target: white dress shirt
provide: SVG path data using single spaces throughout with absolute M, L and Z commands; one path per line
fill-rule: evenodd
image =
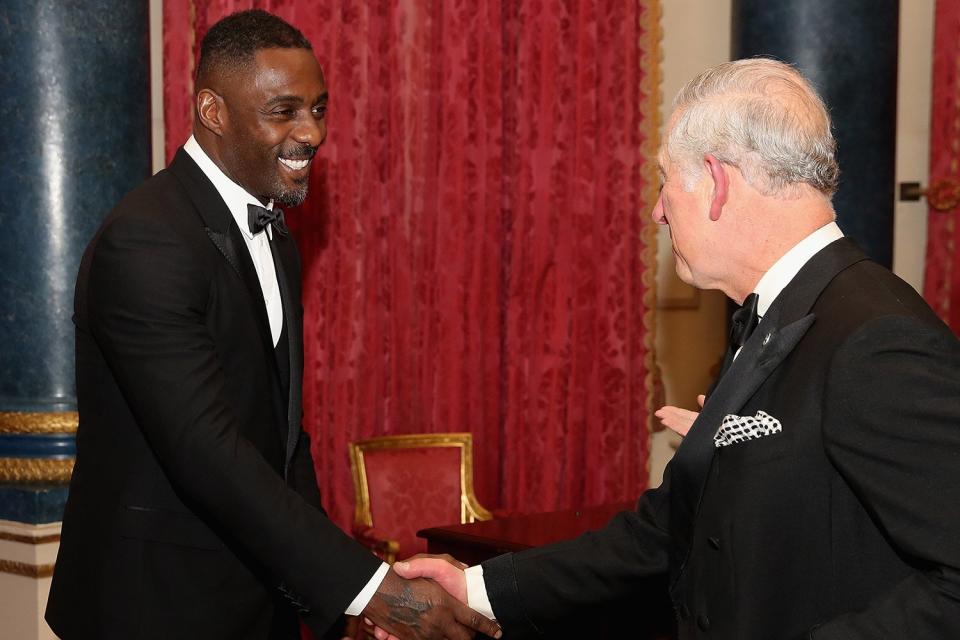
M 759 281 L 754 289 L 758 296 L 757 313 L 761 319 L 782 290 L 788 285 L 804 265 L 818 252 L 832 242 L 843 237 L 843 233 L 835 222 L 830 222 L 812 233 L 802 240 L 775 262 Z M 495 618 L 485 585 L 482 566 L 476 565 L 465 570 L 468 606 L 491 619 Z
M 758 282 L 754 289 L 758 296 L 757 305 L 757 314 L 761 319 L 782 290 L 788 285 L 804 265 L 817 253 L 828 245 L 844 236 L 836 222 L 830 222 L 807 236 L 778 259 Z
M 248 204 L 263 206 L 261 202 L 224 174 L 220 168 L 210 159 L 192 135 L 184 145 L 184 150 L 197 164 L 203 172 L 211 181 L 229 209 L 241 231 L 256 271 L 266 307 L 274 346 L 278 343 L 283 325 L 282 303 L 275 268 L 269 243 L 272 238 L 272 225 L 267 225 L 264 231 L 256 234 L 251 233 L 248 224 Z M 273 209 L 272 199 L 266 208 Z
M 249 231 L 247 204 L 262 206 L 261 202 L 232 180 L 212 161 L 192 135 L 183 146 L 184 150 L 196 163 L 212 183 L 224 201 L 239 227 L 256 270 L 267 311 L 274 347 L 278 344 L 283 326 L 282 304 L 275 267 L 269 243 L 272 238 L 272 225 L 267 225 L 263 232 L 254 234 Z M 390 566 L 383 562 L 377 571 L 345 611 L 346 615 L 360 615 L 379 587 Z M 273 209 L 272 199 L 266 208 Z

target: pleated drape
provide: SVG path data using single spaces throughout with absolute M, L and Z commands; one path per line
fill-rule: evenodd
M 168 157 L 189 136 L 191 77 L 198 42 L 209 25 L 234 10 L 257 7 L 277 13 L 301 29 L 313 43 L 330 91 L 329 136 L 314 170 L 308 202 L 288 216 L 303 253 L 306 357 L 305 425 L 311 436 L 324 502 L 335 521 L 347 527 L 354 507 L 346 442 L 379 434 L 466 431 L 474 433 L 477 495 L 486 506 L 532 512 L 636 498 L 646 485 L 653 380 L 652 325 L 654 234 L 647 215 L 655 200 L 659 17 L 657 0 L 556 2 L 407 0 L 370 2 L 246 2 L 169 0 L 165 2 L 165 98 Z

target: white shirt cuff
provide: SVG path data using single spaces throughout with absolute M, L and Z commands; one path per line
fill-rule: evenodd
M 346 615 L 357 616 L 361 614 L 378 589 L 389 570 L 389 565 L 384 561 L 365 586 L 348 607 L 345 612 Z
M 483 576 L 483 569 L 481 565 L 475 565 L 464 570 L 465 574 L 468 606 L 474 610 L 493 620 L 495 616 L 487 593 Z

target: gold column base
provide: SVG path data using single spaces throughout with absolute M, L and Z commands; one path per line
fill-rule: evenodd
M 35 483 L 40 482 L 65 484 L 69 482 L 75 462 L 73 458 L 60 459 L 40 458 L 0 458 L 0 482 L 19 483 Z
M 57 483 L 64 484 L 69 482 L 74 464 L 74 458 L 26 458 L 0 457 L 0 482 L 13 483 Z M 64 434 L 76 433 L 78 424 L 78 412 L 0 412 L 0 434 L 22 434 L 27 435 Z
M 78 424 L 78 412 L 0 412 L 0 434 L 18 433 L 27 434 L 76 433 Z
M 32 578 L 43 578 L 52 576 L 54 569 L 54 564 L 32 565 L 25 563 L 0 559 L 0 573 L 7 573 Z

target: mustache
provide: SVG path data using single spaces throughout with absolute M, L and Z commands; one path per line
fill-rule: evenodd
M 285 149 L 281 151 L 280 157 L 290 160 L 311 160 L 316 154 L 319 148 L 306 144 L 293 147 L 289 150 Z

